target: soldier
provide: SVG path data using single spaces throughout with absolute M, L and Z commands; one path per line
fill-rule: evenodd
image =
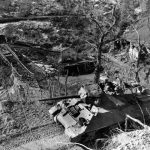
M 82 101 L 86 103 L 86 99 L 88 95 L 88 91 L 86 89 L 84 85 L 83 84 L 78 92 L 78 96 L 79 95 Z
M 90 92 L 86 89 L 84 85 L 82 85 L 78 93 L 79 96 L 80 94 L 81 101 L 83 101 L 86 105 L 86 106 L 90 108 L 94 105 L 97 106 L 99 103 L 99 98 L 98 98 L 100 94 L 98 89 L 96 89 Z

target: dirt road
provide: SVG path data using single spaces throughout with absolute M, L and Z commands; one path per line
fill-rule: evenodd
M 70 147 L 59 143 L 64 143 L 69 142 L 69 138 L 63 134 L 60 135 L 54 136 L 52 139 L 52 137 L 50 138 L 48 137 L 35 141 L 25 144 L 24 144 L 19 147 L 12 149 L 15 150 L 42 150 L 40 149 L 45 150 L 56 150 L 69 149 Z

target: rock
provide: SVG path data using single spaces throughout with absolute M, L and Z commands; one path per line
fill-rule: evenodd
M 1 111 L 0 109 L 1 113 L 8 113 L 12 110 L 14 103 L 12 101 L 4 100 L 2 101 L 0 101 L 0 102 Z

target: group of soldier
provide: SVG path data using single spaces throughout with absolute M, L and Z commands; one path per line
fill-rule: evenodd
M 100 90 L 95 94 L 92 93 L 91 90 L 87 90 L 87 89 L 83 84 L 81 87 L 78 93 L 79 96 L 80 94 L 80 98 L 86 103 L 93 102 L 91 103 L 95 104 L 99 102 L 97 101 L 90 100 L 93 99 L 95 96 L 95 100 L 98 98 L 96 97 L 101 97 L 101 94 L 106 94 L 114 96 L 118 95 L 129 94 L 142 94 L 145 89 L 140 84 L 135 82 L 130 84 L 123 81 L 122 80 L 119 75 L 119 71 L 115 71 L 114 74 L 114 80 L 111 80 L 106 74 L 100 77 L 100 80 L 98 85 Z M 126 92 L 128 91 L 129 93 Z

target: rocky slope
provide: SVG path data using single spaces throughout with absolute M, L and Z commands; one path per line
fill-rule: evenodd
M 150 132 L 149 128 L 148 128 L 141 130 L 137 130 L 130 132 L 123 132 L 117 135 L 112 136 L 112 138 L 111 138 L 104 144 L 108 145 L 104 147 L 103 150 L 135 150 L 133 149 L 139 150 L 143 149 L 144 150 L 148 150 L 150 146 Z

